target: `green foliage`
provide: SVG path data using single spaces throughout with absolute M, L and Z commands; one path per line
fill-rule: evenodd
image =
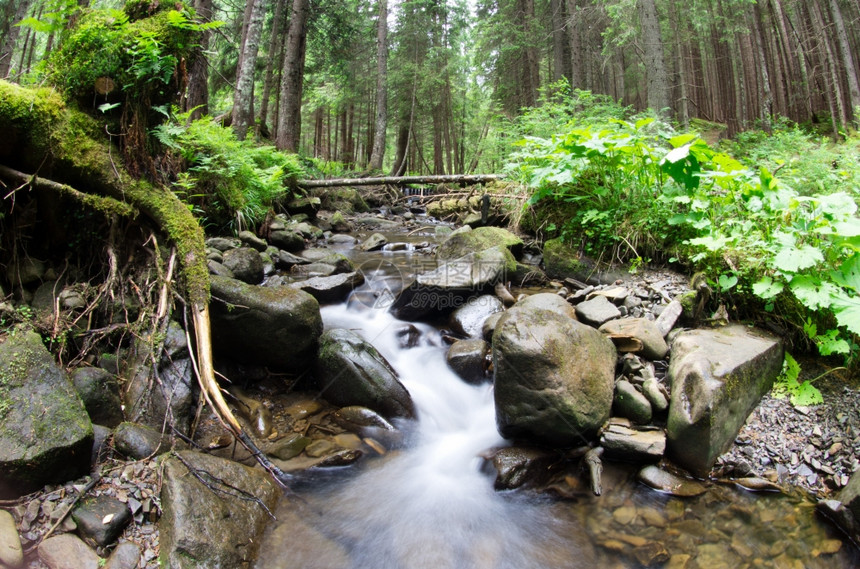
M 48 79 L 70 96 L 81 99 L 91 97 L 98 78 L 108 78 L 129 95 L 140 98 L 166 99 L 171 96 L 170 84 L 180 59 L 187 56 L 195 45 L 197 33 L 203 29 L 222 25 L 218 22 L 201 24 L 194 22 L 192 13 L 184 9 L 155 9 L 145 17 L 132 17 L 135 6 L 128 4 L 125 11 L 111 9 L 82 11 L 75 26 L 56 51 L 52 53 L 47 62 Z
M 577 127 L 578 118 L 571 121 L 565 133 L 548 138 L 528 137 L 521 143 L 523 149 L 513 155 L 506 169 L 533 190 L 527 205 L 546 208 L 548 202 L 563 206 L 558 217 L 548 221 L 560 229 L 561 236 L 568 242 L 582 241 L 585 250 L 600 257 L 608 249 L 612 249 L 612 257 L 622 260 L 645 256 L 659 258 L 684 236 L 685 228 L 667 225 L 665 220 L 683 211 L 679 204 L 661 198 L 661 189 L 672 181 L 672 174 L 680 175 L 675 163 L 660 164 L 667 141 L 674 133 L 668 125 L 649 116 L 635 120 L 607 119 L 604 125 Z M 602 114 L 605 101 L 597 100 L 597 116 Z M 551 115 L 552 110 L 543 110 L 543 116 Z
M 172 114 L 169 120 L 153 129 L 153 135 L 164 145 L 187 162 L 189 168 L 174 182 L 174 190 L 198 214 L 206 217 L 206 222 L 220 227 L 231 225 L 238 229 L 260 222 L 276 200 L 289 196 L 288 183 L 302 175 L 304 171 L 297 155 L 283 153 L 270 146 L 259 146 L 249 140 L 237 141 L 232 129 L 223 127 L 206 117 L 189 122 L 190 113 Z
M 772 391 L 773 396 L 780 399 L 789 396 L 793 406 L 809 406 L 823 403 L 823 398 L 821 392 L 812 384 L 816 379 L 800 382 L 799 377 L 801 368 L 797 361 L 788 353 L 786 352 L 781 375 L 775 381 Z

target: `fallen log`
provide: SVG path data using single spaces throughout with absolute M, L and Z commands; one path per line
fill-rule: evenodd
M 307 189 L 318 188 L 369 185 L 395 185 L 418 184 L 436 184 L 453 183 L 467 185 L 484 183 L 501 180 L 503 176 L 496 174 L 472 175 L 452 174 L 448 175 L 408 176 L 391 176 L 360 178 L 344 178 L 317 180 L 296 180 L 296 186 Z

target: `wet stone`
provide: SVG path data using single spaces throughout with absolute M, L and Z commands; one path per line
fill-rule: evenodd
M 680 497 L 689 497 L 701 495 L 706 491 L 705 487 L 700 483 L 670 473 L 655 466 L 647 466 L 637 473 L 637 478 L 642 482 L 656 490 Z
M 323 468 L 349 466 L 359 460 L 363 454 L 361 450 L 351 449 L 342 449 L 326 457 L 314 466 Z
M 651 421 L 652 415 L 652 410 L 651 405 L 647 398 L 628 381 L 622 379 L 616 383 L 614 401 L 614 407 L 618 414 L 629 419 L 635 423 L 646 424 Z
M 84 539 L 98 546 L 103 547 L 114 542 L 131 520 L 132 515 L 127 506 L 122 502 L 109 496 L 102 495 L 93 499 L 85 501 L 72 512 L 72 516 L 78 526 L 79 532 Z
M 96 553 L 79 538 L 71 534 L 64 534 L 48 538 L 38 546 L 39 559 L 50 569 L 99 569 L 99 558 Z
M 19 535 L 15 523 L 14 519 L 10 513 L 4 510 L 0 510 L 0 567 L 14 569 L 22 566 L 23 562 L 23 552 Z
M 136 544 L 131 542 L 123 542 L 118 545 L 111 554 L 103 568 L 104 569 L 134 569 L 138 567 L 141 555 L 140 547 Z
M 311 443 L 312 440 L 297 433 L 292 433 L 281 440 L 275 443 L 268 453 L 270 455 L 282 460 L 288 460 L 298 455 Z
M 336 447 L 333 442 L 323 439 L 319 439 L 307 445 L 304 450 L 309 457 L 318 458 L 331 453 Z

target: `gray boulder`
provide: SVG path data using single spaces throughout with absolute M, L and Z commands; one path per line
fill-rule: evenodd
M 237 280 L 212 276 L 211 281 L 212 298 L 211 309 L 213 342 L 216 352 L 235 360 L 258 364 L 282 370 L 302 370 L 313 360 L 323 328 L 317 300 L 307 293 L 287 287 L 263 287 L 248 285 Z
M 412 284 L 401 290 L 390 309 L 397 318 L 408 320 L 415 320 L 442 313 L 448 312 L 454 308 L 463 305 L 466 299 L 492 289 L 497 282 L 503 281 L 506 273 L 515 267 L 515 261 L 509 250 L 502 247 L 497 247 L 469 254 L 456 260 L 443 263 L 435 270 L 418 275 Z
M 616 352 L 611 342 L 599 332 L 558 312 L 544 309 L 513 306 L 499 322 L 493 335 L 493 358 L 495 373 L 495 398 L 497 427 L 502 435 L 509 438 L 522 437 L 558 446 L 582 445 L 608 420 L 612 403 Z
M 331 249 L 325 248 L 312 248 L 301 252 L 300 257 L 305 259 L 310 263 L 320 263 L 336 266 L 336 273 L 346 273 L 356 271 L 355 267 L 351 261 L 344 255 Z
M 88 473 L 93 441 L 93 429 L 84 405 L 67 376 L 44 346 L 40 336 L 32 331 L 17 327 L 0 346 L 0 498 L 17 497 L 40 488 L 46 484 L 74 479 Z
M 365 251 L 374 251 L 380 249 L 388 243 L 388 241 L 386 237 L 379 233 L 374 233 L 363 242 L 359 247 L 360 250 Z
M 174 447 L 171 437 L 149 426 L 130 422 L 123 422 L 115 429 L 113 442 L 115 449 L 127 457 L 138 460 L 165 453 Z
M 667 425 L 668 441 L 667 454 L 676 463 L 697 476 L 706 476 L 719 455 L 729 448 L 750 413 L 769 390 L 783 363 L 783 346 L 780 340 L 763 332 L 740 325 L 734 325 L 721 328 L 686 331 L 674 340 L 668 375 L 672 387 Z
M 563 298 L 557 294 L 551 293 L 538 293 L 524 298 L 515 305 L 522 308 L 539 309 L 557 312 L 572 319 L 577 319 L 574 307 Z
M 235 238 L 214 237 L 206 239 L 205 243 L 206 247 L 212 248 L 222 252 L 232 249 L 237 248 L 241 246 L 241 241 Z
M 349 273 L 342 273 L 330 276 L 324 276 L 314 277 L 301 281 L 290 284 L 291 288 L 302 290 L 310 294 L 320 302 L 339 302 L 344 300 L 354 288 L 360 285 L 364 282 L 364 275 L 360 272 L 353 272 Z
M 320 339 L 320 347 L 316 370 L 316 376 L 322 396 L 332 403 L 343 407 L 359 405 L 377 412 L 389 419 L 397 417 L 413 418 L 415 414 L 414 404 L 407 390 L 400 382 L 394 369 L 372 345 L 353 332 L 343 329 L 333 329 L 325 332 Z
M 246 566 L 248 560 L 255 558 L 261 535 L 282 492 L 265 470 L 251 468 L 225 459 L 190 451 L 181 451 L 178 458 L 169 458 L 164 463 L 161 502 L 163 512 L 159 522 L 160 548 L 159 566 L 175 569 L 230 569 Z M 207 475 L 215 485 L 229 483 L 229 487 L 223 486 L 224 492 L 214 492 L 189 472 L 187 465 Z
M 482 339 L 470 339 L 468 340 L 458 340 L 452 344 L 447 353 L 447 364 L 465 381 L 471 383 L 479 383 L 485 380 L 484 369 L 484 363 L 490 346 Z
M 269 237 L 269 242 L 280 249 L 294 253 L 303 250 L 305 247 L 305 242 L 303 236 L 295 231 L 285 230 L 275 230 L 270 232 Z
M 232 249 L 224 252 L 222 263 L 225 267 L 231 271 L 235 278 L 249 284 L 259 284 L 263 279 L 264 274 L 263 267 L 263 262 L 258 251 L 249 247 L 241 247 L 236 249 Z
M 664 430 L 655 428 L 637 429 L 622 419 L 613 418 L 605 429 L 601 432 L 600 444 L 605 450 L 607 458 L 630 461 L 657 461 L 664 455 L 666 444 L 666 435 Z
M 453 311 L 449 318 L 449 324 L 453 332 L 469 338 L 478 338 L 481 336 L 483 323 L 491 314 L 503 311 L 504 307 L 500 299 L 494 295 L 483 295 L 471 298 L 462 306 Z
M 611 320 L 600 326 L 599 330 L 609 336 L 628 337 L 638 340 L 642 345 L 641 354 L 645 357 L 652 360 L 660 360 L 665 357 L 669 349 L 660 330 L 655 323 L 644 318 L 624 318 L 626 319 Z
M 95 546 L 102 547 L 113 544 L 132 519 L 132 513 L 128 506 L 120 500 L 107 495 L 100 495 L 88 499 L 77 506 L 72 513 L 72 517 L 77 525 L 78 532 L 84 540 Z
M 72 534 L 67 533 L 50 537 L 39 544 L 38 549 L 39 559 L 50 569 L 98 569 L 100 565 L 100 559 L 94 551 L 78 537 Z
M 577 304 L 575 308 L 576 314 L 579 320 L 595 327 L 599 327 L 605 323 L 621 316 L 620 310 L 604 296 L 597 296 L 589 300 Z
M 238 237 L 243 244 L 259 252 L 265 252 L 269 246 L 267 242 L 252 232 L 247 230 L 240 231 L 240 232 Z
M 0 567 L 15 569 L 22 567 L 24 563 L 24 557 L 20 539 L 15 521 L 11 514 L 5 510 L 0 510 Z
M 653 411 L 649 401 L 635 386 L 625 379 L 621 379 L 616 384 L 615 388 L 614 407 L 618 415 L 625 417 L 638 424 L 648 424 L 651 420 Z
M 116 426 L 123 421 L 122 401 L 119 392 L 119 388 L 115 376 L 106 370 L 96 367 L 80 367 L 71 372 L 71 379 L 84 404 L 91 421 L 97 424 L 112 428 Z
M 522 252 L 523 242 L 519 237 L 504 229 L 495 227 L 482 227 L 470 231 L 466 230 L 455 232 L 438 247 L 436 254 L 437 261 L 442 262 L 452 261 L 476 252 L 501 246 L 511 251 L 515 258 L 519 258 Z
M 496 472 L 494 487 L 498 490 L 515 489 L 527 484 L 538 484 L 544 481 L 547 475 L 548 468 L 560 459 L 558 455 L 548 450 L 534 447 L 515 446 L 502 448 L 495 452 L 490 460 Z

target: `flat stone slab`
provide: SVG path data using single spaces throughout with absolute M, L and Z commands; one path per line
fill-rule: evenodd
M 599 327 L 610 320 L 621 317 L 621 314 L 617 307 L 613 304 L 604 296 L 598 296 L 590 300 L 587 300 L 576 305 L 575 309 L 577 318 L 581 321 L 595 327 Z
M 603 432 L 600 439 L 600 445 L 604 448 L 608 458 L 631 461 L 657 461 L 664 455 L 666 444 L 666 435 L 663 429 L 654 429 L 640 430 L 626 425 L 613 422 Z
M 637 478 L 645 484 L 656 490 L 680 497 L 692 497 L 700 495 L 706 492 L 706 488 L 701 484 L 695 481 L 678 476 L 661 469 L 659 467 L 651 465 L 645 467 L 637 474 Z
M 668 442 L 667 455 L 678 465 L 701 477 L 707 476 L 717 457 L 730 447 L 749 414 L 769 390 L 782 367 L 783 359 L 783 346 L 781 340 L 764 332 L 741 325 L 733 325 L 720 328 L 693 330 L 682 333 L 674 341 L 668 375 L 671 386 L 671 397 L 667 424 Z

